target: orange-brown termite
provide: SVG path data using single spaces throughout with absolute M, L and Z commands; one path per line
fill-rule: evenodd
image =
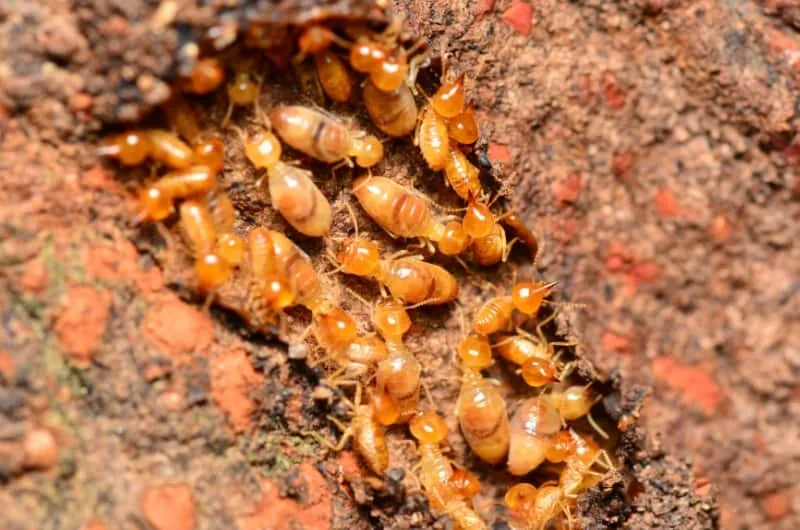
M 139 204 L 139 213 L 136 219 L 137 222 L 150 221 L 158 221 L 168 218 L 174 211 L 174 201 L 204 194 L 215 188 L 217 183 L 215 173 L 207 166 L 193 166 L 185 169 L 169 172 L 140 192 L 138 200 Z
M 504 499 L 504 503 L 508 509 L 509 521 L 514 529 L 523 530 L 540 530 L 548 527 L 551 522 L 556 521 L 563 515 L 566 521 L 560 521 L 566 524 L 566 528 L 573 528 L 569 505 L 560 487 L 552 485 L 544 485 L 538 488 L 526 483 L 520 483 L 508 489 Z M 557 528 L 565 528 L 559 524 Z
M 450 139 L 460 144 L 473 144 L 478 140 L 479 134 L 478 126 L 474 116 L 474 109 L 470 103 L 465 110 L 448 121 L 448 132 Z
M 426 162 L 431 169 L 435 171 L 439 171 L 445 169 L 449 159 L 449 152 L 450 146 L 446 122 L 429 106 L 423 110 L 421 120 L 415 136 L 415 144 L 418 145 Z
M 534 233 L 525 225 L 517 214 L 513 212 L 509 212 L 502 216 L 502 220 L 507 226 L 513 230 L 517 238 L 528 247 L 532 258 L 535 263 L 539 248 L 538 240 Z
M 247 106 L 252 105 L 257 106 L 260 93 L 260 81 L 254 81 L 253 77 L 247 72 L 238 72 L 227 86 L 227 92 L 229 103 L 225 116 L 222 122 L 222 127 L 227 124 L 233 112 L 234 107 L 239 106 Z
M 456 406 L 456 414 L 466 441 L 474 453 L 487 463 L 496 464 L 504 460 L 508 452 L 509 442 L 509 422 L 505 402 L 496 388 L 482 377 L 480 370 L 490 367 L 492 362 L 490 345 L 485 336 L 467 335 L 459 346 L 459 354 L 463 368 L 462 383 Z
M 232 269 L 231 264 L 214 252 L 217 237 L 217 233 L 212 216 L 205 204 L 198 200 L 190 199 L 181 203 L 179 211 L 180 217 L 180 227 L 186 241 L 195 259 L 195 272 L 197 276 L 199 290 L 204 291 L 211 291 L 226 281 L 230 276 Z
M 154 160 L 175 169 L 186 169 L 194 163 L 194 153 L 190 146 L 185 143 L 176 135 L 169 131 L 161 129 L 151 129 L 146 131 L 149 137 L 150 143 L 150 157 Z
M 458 281 L 443 268 L 414 257 L 394 259 L 381 259 L 379 249 L 375 243 L 361 238 L 349 239 L 345 239 L 345 249 L 335 257 L 341 265 L 341 270 L 346 273 L 374 279 L 387 288 L 393 297 L 407 304 L 422 305 L 430 305 L 450 302 L 457 296 L 459 289 Z
M 559 346 L 572 346 L 576 343 L 568 342 L 548 342 L 542 328 L 558 314 L 554 312 L 537 324 L 537 335 L 532 335 L 519 328 L 516 333 L 499 337 L 493 346 L 500 356 L 519 367 L 519 371 L 526 383 L 531 386 L 538 388 L 559 379 L 554 353 L 554 347 Z
M 309 171 L 279 161 L 282 149 L 277 137 L 270 131 L 266 130 L 250 136 L 240 132 L 246 156 L 255 167 L 267 170 L 268 187 L 273 206 L 298 231 L 311 237 L 321 237 L 329 231 L 333 216 L 330 204 L 311 178 Z
M 385 437 L 385 429 L 383 425 L 378 419 L 379 414 L 376 410 L 376 406 L 385 407 L 380 401 L 372 400 L 367 404 L 361 404 L 361 386 L 357 385 L 355 399 L 353 404 L 346 401 L 354 413 L 348 427 L 332 417 L 328 418 L 342 430 L 343 434 L 338 444 L 334 446 L 322 438 L 321 441 L 336 451 L 343 449 L 348 440 L 352 437 L 354 450 L 364 461 L 372 472 L 380 476 L 384 474 L 389 466 L 389 453 Z
M 384 133 L 392 137 L 401 137 L 410 134 L 416 126 L 418 109 L 412 93 L 408 87 L 403 85 L 391 92 L 384 92 L 377 88 L 371 81 L 367 81 L 363 89 L 363 101 L 369 115 L 375 125 Z
M 432 411 L 426 411 L 417 414 L 411 421 L 409 425 L 412 436 L 417 440 L 420 459 L 418 476 L 432 509 L 447 514 L 453 521 L 457 528 L 464 530 L 487 530 L 488 527 L 481 517 L 473 510 L 459 490 L 455 487 L 457 483 L 453 480 L 454 470 L 451 461 L 443 455 L 439 446 L 441 442 L 445 440 L 447 435 L 447 428 L 442 417 Z
M 399 412 L 396 422 L 401 423 L 408 422 L 416 412 L 419 399 L 420 387 L 421 365 L 414 355 L 409 352 L 403 342 L 403 336 L 410 326 L 411 322 L 402 304 L 394 301 L 380 302 L 374 310 L 374 325 L 385 341 L 388 351 L 388 356 L 378 364 L 376 371 L 376 385 L 378 392 L 385 392 L 396 405 Z
M 462 74 L 454 80 L 443 83 L 431 99 L 430 104 L 432 109 L 440 116 L 447 119 L 453 118 L 461 114 L 464 109 L 465 99 L 465 93 L 463 85 L 465 75 Z
M 469 240 L 461 224 L 456 221 L 446 224 L 432 214 L 428 200 L 419 194 L 384 177 L 376 177 L 364 174 L 353 182 L 353 193 L 368 215 L 393 237 L 420 238 L 437 243 L 441 253 L 448 255 L 455 255 L 467 249 Z
M 218 58 L 212 57 L 198 59 L 192 71 L 183 81 L 183 86 L 186 91 L 196 94 L 207 94 L 217 89 L 225 81 L 225 72 L 223 67 Z
M 469 162 L 466 157 L 457 146 L 451 145 L 448 152 L 447 159 L 444 169 L 447 182 L 457 194 L 464 200 L 469 200 L 470 196 L 475 197 L 481 196 L 482 188 L 479 177 L 479 169 Z
M 562 421 L 558 411 L 551 401 L 545 395 L 524 400 L 513 416 L 510 423 L 510 441 L 507 466 L 510 473 L 519 476 L 525 475 L 539 466 L 546 458 L 547 452 L 555 437 L 561 429 Z
M 185 169 L 193 164 L 193 150 L 176 135 L 169 131 L 161 129 L 148 129 L 131 131 L 105 138 L 97 150 L 97 154 L 101 156 L 107 156 L 118 159 L 120 163 L 127 166 L 140 164 L 149 157 L 174 169 Z
M 297 105 L 279 105 L 271 111 L 269 118 L 281 139 L 292 147 L 315 159 L 328 163 L 345 162 L 354 157 L 357 164 L 364 164 L 364 167 L 370 167 L 379 161 L 383 154 L 382 144 L 374 136 L 355 134 L 342 122 L 327 113 L 308 107 Z
M 335 102 L 342 103 L 350 99 L 352 91 L 352 78 L 343 60 L 329 50 L 325 50 L 314 55 L 314 63 L 319 81 L 326 95 Z
M 298 247 L 288 238 L 283 234 L 273 230 L 268 230 L 272 241 L 276 266 L 276 270 L 286 279 L 296 295 L 296 303 L 305 306 L 314 313 L 322 313 L 329 305 L 323 291 L 321 279 L 314 269 L 310 259 L 305 252 Z
M 568 498 L 575 498 L 581 492 L 599 483 L 607 471 L 613 469 L 613 464 L 607 452 L 601 448 L 596 442 L 587 436 L 580 434 L 572 428 L 568 428 L 559 433 L 549 451 L 547 457 L 550 462 L 564 462 L 565 466 L 560 475 L 559 484 L 563 494 Z M 602 471 L 594 470 L 598 466 Z
M 502 295 L 491 298 L 473 315 L 473 329 L 477 334 L 488 335 L 504 330 L 511 324 L 513 313 L 515 309 L 529 316 L 535 315 L 543 300 L 558 282 L 548 282 L 540 283 L 527 281 L 515 284 L 510 295 Z
M 481 306 L 474 315 L 472 321 L 472 326 L 475 333 L 482 335 L 490 335 L 507 328 L 511 322 L 514 308 L 511 295 L 500 295 L 490 299 Z
M 248 233 L 248 254 L 250 273 L 250 277 L 255 287 L 255 294 L 271 311 L 280 311 L 294 303 L 295 298 L 294 283 L 290 283 L 289 277 L 284 273 L 288 272 L 287 267 L 281 267 L 278 261 L 276 246 L 273 242 L 272 232 L 264 227 L 254 227 Z

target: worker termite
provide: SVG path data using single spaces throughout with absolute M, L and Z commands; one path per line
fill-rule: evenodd
M 450 139 L 460 144 L 473 144 L 478 140 L 479 134 L 478 126 L 474 116 L 474 110 L 471 103 L 459 114 L 448 120 L 448 134 Z
M 347 48 L 351 46 L 350 42 L 340 37 L 332 30 L 324 25 L 316 24 L 312 24 L 303 29 L 297 41 L 299 50 L 299 54 L 295 57 L 294 62 L 297 63 L 303 61 L 307 55 L 312 55 L 316 56 L 329 50 L 332 44 L 337 44 L 342 47 Z
M 356 386 L 355 402 L 351 403 L 345 400 L 354 414 L 348 427 L 329 415 L 330 420 L 342 430 L 343 434 L 338 444 L 334 445 L 319 436 L 314 436 L 335 451 L 339 451 L 344 448 L 348 440 L 352 437 L 354 449 L 367 465 L 371 471 L 377 475 L 382 476 L 389 467 L 389 451 L 386 443 L 384 426 L 377 420 L 376 401 L 372 399 L 369 404 L 361 404 L 361 385 Z
M 547 452 L 554 438 L 561 431 L 562 420 L 557 409 L 546 396 L 538 396 L 524 401 L 510 420 L 510 441 L 507 465 L 509 473 L 519 476 L 525 475 L 540 465 L 546 458 Z
M 482 188 L 479 177 L 479 172 L 478 168 L 471 164 L 466 157 L 457 146 L 451 145 L 447 154 L 447 160 L 444 166 L 446 181 L 456 194 L 464 200 L 469 200 L 470 196 L 475 197 L 481 196 Z
M 154 160 L 175 169 L 184 169 L 190 166 L 194 161 L 194 153 L 192 149 L 176 135 L 169 131 L 161 129 L 151 129 L 145 132 L 148 134 L 150 142 L 150 157 Z
M 296 296 L 296 303 L 305 306 L 314 313 L 322 313 L 328 308 L 329 304 L 323 293 L 321 279 L 314 269 L 309 257 L 287 237 L 279 232 L 269 229 L 269 234 L 272 241 L 277 272 L 288 281 Z
M 367 168 L 379 161 L 382 157 L 383 150 L 377 138 L 352 133 L 345 124 L 326 113 L 307 107 L 296 105 L 287 106 L 282 105 L 275 108 L 270 112 L 269 119 L 274 124 L 275 130 L 282 140 L 292 147 L 315 159 L 328 163 L 348 161 L 350 157 L 355 157 L 357 163 L 365 163 Z
M 527 227 L 525 225 L 516 213 L 512 212 L 508 212 L 502 216 L 502 220 L 507 226 L 513 230 L 517 238 L 529 248 L 532 259 L 535 263 L 539 250 L 539 243 L 534 233 Z
M 421 366 L 415 356 L 408 351 L 403 343 L 403 336 L 410 326 L 410 319 L 402 305 L 393 301 L 389 301 L 378 304 L 375 309 L 373 318 L 375 327 L 385 340 L 389 356 L 378 364 L 376 371 L 376 386 L 379 392 L 385 392 L 397 406 L 399 413 L 397 423 L 406 423 L 416 412 L 419 401 Z
M 469 236 L 475 239 L 488 236 L 497 222 L 488 205 L 478 201 L 475 197 L 470 194 L 468 198 L 468 204 L 462 222 L 464 229 Z
M 217 89 L 225 81 L 225 72 L 219 60 L 213 57 L 200 58 L 196 63 L 192 71 L 183 81 L 183 88 L 187 91 L 196 94 L 207 94 Z
M 500 337 L 492 347 L 504 358 L 519 367 L 519 371 L 527 384 L 533 387 L 541 387 L 551 382 L 558 380 L 561 376 L 557 374 L 556 357 L 553 350 L 557 346 L 572 346 L 576 343 L 568 342 L 549 342 L 544 335 L 543 327 L 555 317 L 557 313 L 553 313 L 538 323 L 536 335 L 532 335 L 521 329 L 517 329 L 517 333 Z
M 330 203 L 310 178 L 311 172 L 279 162 L 272 167 L 268 169 L 268 186 L 273 205 L 294 228 L 303 234 L 313 237 L 321 237 L 328 233 L 332 223 L 333 215 Z
M 360 379 L 368 375 L 372 370 L 379 363 L 388 357 L 388 350 L 385 342 L 377 336 L 359 336 L 353 339 L 345 351 L 339 353 L 334 359 L 340 366 L 339 371 L 329 377 L 333 379 L 340 375 L 346 378 L 353 379 Z
M 495 223 L 490 233 L 483 237 L 472 239 L 470 246 L 472 253 L 473 260 L 481 266 L 491 266 L 507 260 L 515 240 L 508 243 L 505 230 L 499 224 Z
M 193 164 L 193 150 L 177 136 L 169 131 L 161 129 L 149 129 L 147 130 L 131 131 L 104 139 L 97 151 L 97 155 L 117 158 L 121 164 L 129 166 L 139 164 L 149 157 L 174 169 L 185 169 Z
M 440 116 L 447 119 L 453 118 L 461 114 L 464 108 L 465 96 L 463 85 L 465 75 L 461 73 L 455 80 L 443 83 L 439 88 L 430 101 L 431 108 Z
M 422 43 L 420 42 L 409 50 L 404 50 L 393 45 L 384 44 L 373 39 L 363 36 L 351 47 L 349 59 L 351 67 L 358 72 L 367 73 L 371 82 L 375 87 L 384 92 L 391 92 L 402 86 L 406 80 L 407 74 L 409 69 L 408 58 Z M 388 43 L 389 39 L 383 39 Z
M 435 171 L 444 170 L 447 164 L 450 146 L 448 137 L 447 126 L 444 120 L 429 106 L 422 111 L 422 117 L 414 139 L 415 144 L 418 145 L 426 162 L 431 169 Z
M 240 106 L 257 105 L 260 94 L 261 80 L 254 81 L 250 74 L 246 72 L 238 72 L 227 87 L 227 92 L 229 103 L 225 116 L 221 123 L 223 127 L 228 123 L 233 112 L 235 106 Z
M 180 217 L 180 227 L 185 239 L 195 258 L 195 271 L 198 282 L 198 286 L 201 291 L 211 291 L 226 281 L 231 274 L 232 266 L 217 254 L 212 252 L 216 243 L 217 233 L 212 216 L 205 205 L 201 201 L 190 199 L 181 203 L 179 211 Z
M 410 134 L 416 126 L 418 109 L 413 96 L 409 88 L 403 85 L 391 92 L 384 92 L 377 88 L 371 81 L 367 81 L 363 89 L 363 101 L 369 115 L 375 125 L 384 133 L 392 137 L 401 137 Z
M 512 297 L 514 308 L 526 315 L 530 317 L 534 316 L 538 311 L 547 296 L 557 284 L 557 281 L 543 283 L 531 281 L 523 281 L 514 285 L 512 289 Z
M 474 332 L 482 335 L 490 335 L 507 328 L 511 321 L 514 309 L 512 297 L 509 295 L 502 295 L 491 298 L 481 306 L 473 316 L 472 325 Z
M 336 255 L 336 259 L 341 265 L 341 270 L 346 273 L 374 279 L 387 288 L 393 297 L 405 303 L 417 305 L 430 305 L 446 303 L 454 300 L 458 293 L 459 287 L 457 280 L 443 268 L 414 257 L 394 259 L 380 259 L 380 252 L 376 244 L 361 238 L 349 239 L 344 241 L 345 249 Z
M 188 168 L 167 173 L 145 189 L 139 193 L 139 212 L 135 222 L 158 221 L 168 218 L 174 211 L 174 200 L 200 195 L 213 189 L 217 183 L 215 174 L 208 166 L 193 166 Z
M 311 179 L 311 172 L 279 161 L 282 149 L 280 143 L 273 133 L 267 130 L 259 132 L 250 137 L 239 131 L 247 158 L 258 168 L 266 169 L 269 193 L 274 207 L 299 232 L 312 237 L 321 237 L 329 231 L 333 217 L 331 206 L 327 199 Z
M 439 415 L 432 411 L 419 412 L 410 422 L 409 427 L 412 435 L 418 442 L 420 457 L 418 476 L 432 509 L 447 514 L 453 521 L 457 528 L 464 530 L 484 530 L 488 527 L 481 517 L 471 508 L 455 486 L 457 483 L 453 481 L 454 472 L 452 464 L 448 458 L 443 455 L 439 446 L 441 442 L 445 440 L 447 435 L 447 426 Z
M 463 367 L 462 383 L 456 406 L 456 414 L 466 441 L 474 453 L 487 463 L 496 464 L 504 460 L 508 452 L 509 442 L 509 422 L 504 400 L 496 388 L 484 379 L 479 371 L 491 365 L 491 346 L 484 336 L 468 335 L 462 342 L 459 348 L 459 354 Z
M 295 290 L 285 273 L 289 271 L 286 266 L 280 267 L 278 260 L 278 252 L 289 246 L 284 242 L 280 242 L 276 245 L 273 240 L 272 232 L 268 229 L 263 227 L 254 227 L 248 233 L 248 256 L 250 271 L 250 277 L 256 288 L 255 293 L 259 300 L 259 306 L 263 302 L 271 311 L 279 311 L 291 305 L 295 299 Z
M 556 519 L 561 513 L 566 518 L 567 528 L 572 528 L 572 521 L 568 506 L 559 487 L 545 484 L 538 488 L 526 483 L 520 483 L 508 489 L 504 497 L 504 503 L 508 509 L 511 526 L 516 530 L 541 530 L 547 527 L 548 523 Z
M 145 131 L 138 130 L 134 130 L 104 138 L 96 151 L 98 156 L 105 156 L 116 158 L 122 165 L 127 166 L 139 165 L 148 157 L 151 151 L 151 146 L 149 137 Z
M 218 232 L 216 248 L 216 252 L 223 259 L 232 265 L 237 266 L 241 264 L 247 251 L 247 245 L 243 239 L 233 231 L 233 227 L 236 214 L 228 194 L 220 191 L 213 190 L 207 194 L 207 205 Z
M 337 55 L 330 51 L 326 50 L 315 54 L 314 59 L 315 67 L 319 81 L 326 95 L 335 102 L 342 103 L 349 100 L 352 92 L 352 80 L 345 64 Z
M 565 462 L 565 466 L 560 475 L 559 486 L 566 497 L 575 498 L 580 492 L 593 486 L 600 482 L 607 471 L 614 468 L 613 462 L 606 451 L 602 449 L 594 440 L 577 432 L 570 427 L 561 431 L 556 437 L 547 453 L 547 459 L 553 463 Z M 593 470 L 596 464 L 602 468 L 603 472 Z
M 222 168 L 224 161 L 224 144 L 221 138 L 214 134 L 201 134 L 192 141 L 192 146 L 194 154 L 194 163 L 200 165 L 204 165 L 210 168 L 213 172 L 218 173 Z
M 455 467 L 450 479 L 450 484 L 457 494 L 467 500 L 472 499 L 480 490 L 480 484 L 477 477 L 467 470 L 461 467 Z
M 574 420 L 589 415 L 591 409 L 600 397 L 591 387 L 591 385 L 572 385 L 562 388 L 554 389 L 548 395 L 549 399 L 560 415 L 565 420 Z M 603 432 L 590 418 L 594 428 L 605 438 L 609 436 Z
M 412 190 L 383 177 L 374 177 L 370 175 L 364 175 L 353 181 L 353 193 L 368 215 L 393 237 L 422 238 L 437 243 L 441 252 L 447 255 L 455 255 L 466 250 L 469 242 L 464 229 L 457 223 L 445 224 L 433 216 L 429 205 L 429 201 Z

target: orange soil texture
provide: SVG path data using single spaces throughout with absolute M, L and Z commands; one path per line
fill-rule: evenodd
M 627 468 L 587 495 L 575 517 L 587 528 L 800 528 L 797 484 L 800 456 L 788 446 L 800 426 L 797 319 L 800 313 L 797 233 L 800 158 L 795 138 L 800 13 L 787 2 L 708 2 L 476 1 L 407 3 L 408 23 L 466 75 L 483 133 L 478 148 L 499 190 L 547 242 L 539 264 L 548 279 L 558 279 L 560 297 L 588 305 L 560 320 L 560 331 L 580 341 L 585 374 L 605 380 L 610 394 L 602 406 L 624 431 L 619 448 Z M 202 301 L 185 289 L 182 263 L 166 260 L 156 231 L 136 226 L 128 183 L 91 154 L 94 135 L 102 126 L 144 117 L 161 102 L 159 89 L 168 83 L 187 29 L 198 36 L 219 20 L 216 8 L 187 7 L 162 28 L 151 2 L 130 0 L 123 11 L 104 0 L 84 0 L 70 4 L 43 0 L 0 8 L 1 54 L 0 129 L 0 383 L 0 526 L 6 529 L 67 528 L 431 528 L 438 523 L 417 494 L 389 482 L 376 487 L 350 452 L 326 455 L 307 432 L 315 429 L 332 437 L 325 404 L 313 398 L 317 374 L 287 356 L 285 346 L 250 329 L 226 310 L 201 311 Z M 457 313 L 423 312 L 409 334 L 409 348 L 424 353 L 425 375 L 436 400 L 449 415 L 451 455 L 478 472 L 484 485 L 478 505 L 491 515 L 509 482 L 506 474 L 470 460 L 451 413 L 459 387 L 451 354 L 460 334 Z M 333 1 L 312 9 L 303 2 L 281 2 L 260 14 L 277 22 L 299 22 L 324 16 L 380 16 L 378 4 Z M 384 171 L 435 196 L 442 177 L 427 173 L 416 150 L 393 144 Z M 235 150 L 230 151 L 232 194 L 247 222 L 260 222 L 267 203 L 248 200 L 255 177 Z M 485 298 L 484 279 L 510 284 L 510 269 L 467 281 L 466 297 Z M 265 89 L 269 102 L 295 92 L 303 72 L 293 72 L 286 86 Z M 208 101 L 207 123 L 219 123 L 226 106 L 223 96 Z M 390 441 L 409 469 L 415 459 L 397 432 Z M 650 391 L 638 426 L 628 426 L 646 389 Z M 319 184 L 329 197 L 338 184 L 332 179 Z M 334 226 L 350 226 L 344 213 Z

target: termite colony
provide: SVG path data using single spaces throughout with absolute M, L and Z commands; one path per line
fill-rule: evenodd
M 310 313 L 310 321 L 300 339 L 317 345 L 307 362 L 325 370 L 324 384 L 346 392 L 347 419 L 329 419 L 343 433 L 338 445 L 318 437 L 337 451 L 350 442 L 371 472 L 383 477 L 391 465 L 385 430 L 406 428 L 415 444 L 419 463 L 407 470 L 435 513 L 449 516 L 457 529 L 489 528 L 472 501 L 480 488 L 478 477 L 446 455 L 448 431 L 444 417 L 424 397 L 423 367 L 404 339 L 412 329 L 412 311 L 422 306 L 458 304 L 459 282 L 449 270 L 474 269 L 505 263 L 514 244 L 526 245 L 534 259 L 539 249 L 536 238 L 512 211 L 495 215 L 478 166 L 471 161 L 479 134 L 472 105 L 466 101 L 465 77 L 444 71 L 429 94 L 417 82 L 421 67 L 429 68 L 430 54 L 423 44 L 402 38 L 402 21 L 377 29 L 362 23 L 334 22 L 279 29 L 253 26 L 243 35 L 244 46 L 265 51 L 271 66 L 261 72 L 215 55 L 204 56 L 179 81 L 174 98 L 163 107 L 167 127 L 130 130 L 104 139 L 98 152 L 126 167 L 150 163 L 151 178 L 136 189 L 137 223 L 155 226 L 166 242 L 169 256 L 180 246 L 191 258 L 190 287 L 208 301 L 236 311 L 254 329 L 285 334 L 286 312 L 299 305 Z M 474 309 L 453 354 L 462 376 L 454 413 L 466 443 L 476 458 L 491 466 L 504 467 L 519 482 L 508 489 L 503 499 L 509 524 L 517 529 L 574 528 L 576 499 L 614 467 L 607 435 L 591 414 L 600 392 L 575 376 L 569 343 L 549 341 L 544 329 L 556 316 L 556 304 L 548 299 L 556 282 L 517 281 L 509 292 L 498 294 Z M 376 173 L 384 159 L 384 143 L 410 137 L 430 171 L 443 173 L 446 185 L 464 202 L 461 208 L 443 208 L 417 190 Z M 226 171 L 231 158 L 245 158 L 255 176 L 247 186 L 280 215 L 270 226 L 255 225 L 229 197 L 235 177 Z M 322 104 L 298 96 L 295 101 L 265 99 L 262 92 L 272 73 L 314 71 Z M 512 384 L 529 389 L 519 403 L 507 405 L 503 390 L 484 374 L 499 356 L 514 374 Z M 405 249 L 393 254 L 360 233 L 353 203 Z M 195 107 L 217 90 L 226 102 L 212 132 L 201 129 Z M 370 302 L 350 289 L 338 288 L 343 275 L 358 276 L 378 284 L 382 296 Z M 354 175 L 333 205 L 316 182 L 342 180 L 338 172 Z M 357 126 L 340 105 L 362 102 L 374 128 Z M 370 322 L 361 322 L 341 304 L 344 296 L 365 302 Z M 321 240 L 324 248 L 315 261 L 294 241 Z M 330 233 L 337 213 L 348 222 L 341 238 Z M 304 168 L 310 163 L 314 168 L 329 166 L 327 173 Z M 340 112 L 322 108 L 328 103 Z

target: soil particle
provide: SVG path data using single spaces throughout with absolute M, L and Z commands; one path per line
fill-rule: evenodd
M 501 17 L 502 21 L 514 30 L 524 36 L 529 36 L 533 23 L 533 8 L 529 3 L 515 0 L 503 13 Z
M 108 294 L 87 286 L 75 286 L 70 288 L 62 302 L 62 308 L 55 321 L 54 328 L 64 349 L 76 366 L 85 367 L 90 364 L 94 352 L 104 334 L 109 313 L 110 299 Z
M 791 509 L 792 503 L 792 490 L 782 490 L 762 497 L 759 501 L 761 508 L 770 520 L 776 521 L 785 517 Z
M 4 349 L 0 349 L 0 373 L 7 382 L 10 382 L 14 377 L 15 373 L 14 362 L 9 352 Z
M 195 526 L 195 503 L 192 489 L 185 483 L 173 483 L 156 486 L 148 486 L 142 493 L 140 504 L 142 513 L 147 522 L 156 530 L 193 530 Z
M 24 451 L 23 463 L 24 467 L 37 470 L 44 470 L 54 467 L 58 461 L 59 451 L 55 436 L 50 430 L 43 428 L 35 428 L 26 433 L 23 442 L 23 453 Z
M 83 265 L 88 276 L 94 280 L 117 281 L 129 281 L 135 278 L 139 272 L 136 249 L 129 241 L 121 241 L 112 246 L 108 245 L 87 246 L 82 249 L 83 255 Z
M 298 529 L 311 530 L 323 530 L 331 527 L 332 519 L 332 494 L 328 483 L 312 464 L 305 462 L 297 470 L 303 486 L 303 500 L 299 502 L 293 499 L 280 496 L 280 487 L 269 481 L 262 481 L 262 497 L 250 511 L 238 517 L 236 522 L 241 530 L 294 530 Z
M 94 518 L 88 522 L 83 526 L 81 530 L 107 530 L 107 526 L 101 519 Z
M 213 326 L 208 314 L 195 307 L 185 303 L 173 297 L 168 297 L 153 304 L 147 311 L 141 326 L 142 335 L 149 344 L 159 352 L 175 356 L 206 350 L 212 341 L 214 333 Z
M 42 259 L 37 258 L 29 262 L 26 266 L 23 274 L 20 278 L 20 286 L 27 291 L 33 294 L 39 294 L 47 288 L 49 277 L 47 270 L 46 265 Z
M 707 414 L 712 415 L 722 400 L 723 395 L 721 389 L 708 370 L 701 367 L 681 364 L 668 356 L 659 356 L 653 362 L 653 372 L 656 378 L 660 379 L 671 389 L 679 392 L 689 403 L 697 406 Z
M 237 348 L 218 355 L 212 355 L 210 360 L 211 372 L 211 394 L 216 404 L 226 415 L 231 425 L 236 432 L 242 432 L 251 426 L 253 411 L 257 408 L 252 398 L 263 383 L 263 376 L 254 370 L 244 350 Z

